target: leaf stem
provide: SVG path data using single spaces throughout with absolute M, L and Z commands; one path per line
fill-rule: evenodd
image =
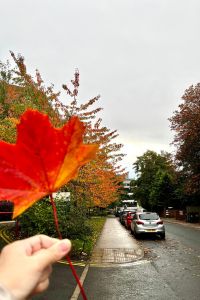
M 86 300 L 87 300 L 87 298 L 81 282 L 71 261 L 69 256 L 67 255 L 66 254 L 66 259 L 68 262 L 73 275 L 78 285 L 83 299 Z M 50 194 L 50 198 L 52 207 L 53 209 L 54 221 L 56 229 L 59 239 L 62 239 L 62 235 L 60 231 L 59 226 L 57 212 L 56 206 L 53 198 L 52 194 Z

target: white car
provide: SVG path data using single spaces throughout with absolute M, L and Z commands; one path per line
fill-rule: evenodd
M 141 236 L 143 234 L 157 234 L 163 239 L 165 239 L 165 227 L 162 220 L 160 218 L 158 214 L 154 212 L 137 212 L 134 216 L 132 221 L 131 224 L 131 232 L 137 237 Z

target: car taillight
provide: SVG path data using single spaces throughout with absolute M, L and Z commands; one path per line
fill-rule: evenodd
M 139 225 L 143 225 L 145 224 L 141 221 L 137 221 L 135 222 Z
M 163 221 L 161 221 L 157 222 L 158 226 L 160 224 L 163 224 Z

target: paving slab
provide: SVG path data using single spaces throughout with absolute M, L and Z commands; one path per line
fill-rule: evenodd
M 91 258 L 90 265 L 98 265 L 102 266 L 105 264 L 120 264 L 132 262 L 142 258 L 144 254 L 143 250 L 138 243 L 130 233 L 131 232 L 127 230 L 122 226 L 117 218 L 107 218 L 104 227 L 95 247 Z

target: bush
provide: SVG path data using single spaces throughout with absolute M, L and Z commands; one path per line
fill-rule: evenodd
M 31 236 L 37 234 L 45 234 L 54 237 L 58 237 L 58 235 L 54 221 L 53 211 L 52 206 L 49 199 L 44 199 L 38 202 L 34 205 L 27 211 L 21 215 L 19 219 L 20 223 L 20 232 L 23 237 Z M 92 234 L 88 225 L 86 225 L 86 210 L 82 207 L 76 207 L 72 204 L 68 202 L 59 201 L 58 200 L 56 204 L 59 228 L 63 238 L 75 239 L 78 238 L 84 240 L 85 236 Z
M 59 228 L 63 238 L 69 238 L 72 242 L 72 250 L 70 256 L 74 259 L 88 259 L 101 232 L 106 219 L 105 217 L 99 216 L 87 217 L 87 209 L 84 207 L 75 207 L 72 203 L 68 202 L 57 202 L 56 207 L 58 216 Z M 54 237 L 58 237 L 54 222 L 53 211 L 51 204 L 49 199 L 44 199 L 38 202 L 34 205 L 28 210 L 19 217 L 20 229 L 20 238 L 25 238 L 37 234 L 45 234 Z M 10 232 L 12 240 L 16 233 Z

